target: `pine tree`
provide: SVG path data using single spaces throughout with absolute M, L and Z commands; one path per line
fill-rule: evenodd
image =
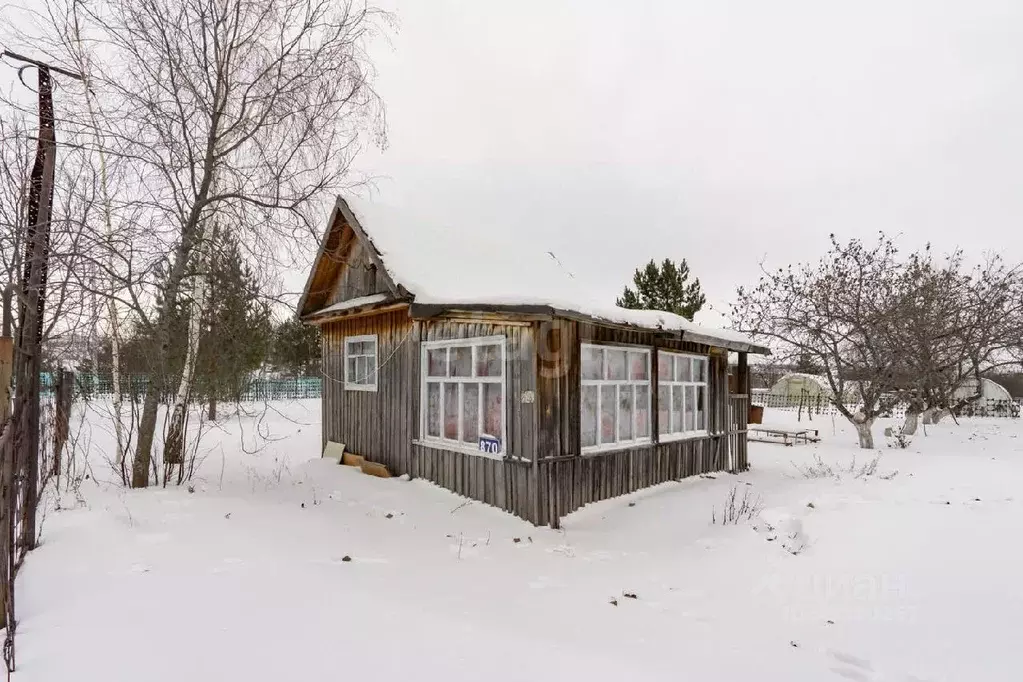
M 659 267 L 652 259 L 644 268 L 636 270 L 633 279 L 636 289 L 626 286 L 622 296 L 617 301 L 617 305 L 624 308 L 670 311 L 691 321 L 707 300 L 702 291 L 699 279 L 695 278 L 689 283 L 690 269 L 684 258 L 677 265 L 669 259 L 665 259 Z
M 318 373 L 321 355 L 320 342 L 320 331 L 318 327 L 304 324 L 298 318 L 292 317 L 282 322 L 274 329 L 269 358 L 270 363 L 277 371 L 296 376 L 310 376 Z
M 208 304 L 203 314 L 196 368 L 196 390 L 209 400 L 211 419 L 215 418 L 217 400 L 238 400 L 251 373 L 260 367 L 266 358 L 272 330 L 270 309 L 260 298 L 259 282 L 249 266 L 244 261 L 238 243 L 230 233 L 221 236 L 221 244 L 210 265 L 208 277 Z

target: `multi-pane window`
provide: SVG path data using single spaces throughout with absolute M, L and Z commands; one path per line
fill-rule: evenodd
M 697 356 L 658 351 L 658 430 L 662 441 L 667 437 L 705 433 L 707 429 L 706 405 L 707 401 L 708 358 L 704 356 Z
M 651 400 L 650 351 L 646 349 L 581 344 L 581 444 L 584 452 L 637 443 L 650 442 Z
M 377 391 L 377 335 L 372 335 L 349 337 L 345 339 L 345 390 L 358 390 Z
M 423 440 L 498 455 L 505 452 L 505 338 L 501 336 L 422 343 L 422 370 L 421 431 Z

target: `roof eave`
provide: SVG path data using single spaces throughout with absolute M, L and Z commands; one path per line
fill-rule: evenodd
M 301 322 L 310 325 L 319 325 L 334 321 L 406 308 L 410 305 L 409 299 L 393 298 L 382 302 L 340 310 L 324 311 L 319 311 L 300 317 Z
M 410 313 L 413 318 L 422 319 L 431 318 L 450 313 L 469 312 L 483 312 L 521 316 L 556 317 L 630 330 L 641 330 L 673 336 L 677 335 L 680 339 L 737 352 L 744 352 L 765 355 L 771 355 L 768 348 L 755 344 L 722 339 L 692 331 L 653 328 L 612 321 L 580 312 L 547 305 L 525 304 L 440 304 L 412 303 Z

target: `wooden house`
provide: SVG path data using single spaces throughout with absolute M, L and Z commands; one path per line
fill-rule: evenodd
M 588 503 L 705 472 L 746 470 L 747 354 L 768 352 L 734 331 L 703 328 L 671 313 L 629 310 L 591 303 L 552 254 L 504 244 L 481 232 L 452 232 L 388 214 L 381 206 L 337 200 L 298 308 L 302 320 L 322 327 L 323 437 L 388 468 L 391 473 L 430 480 L 461 495 L 502 508 L 536 524 L 557 527 L 562 517 Z M 728 352 L 739 354 L 733 394 L 729 392 Z

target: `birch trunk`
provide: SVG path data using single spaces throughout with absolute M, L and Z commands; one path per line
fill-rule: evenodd
M 177 392 L 173 403 L 165 448 L 165 463 L 164 486 L 174 463 L 179 466 L 178 484 L 182 481 L 184 468 L 184 451 L 185 429 L 188 400 L 192 389 L 201 325 L 201 318 L 206 307 L 207 277 L 200 272 L 194 279 L 192 300 L 189 305 L 186 350 L 183 369 Z M 201 241 L 199 260 L 201 264 L 200 269 L 206 265 L 206 246 Z

